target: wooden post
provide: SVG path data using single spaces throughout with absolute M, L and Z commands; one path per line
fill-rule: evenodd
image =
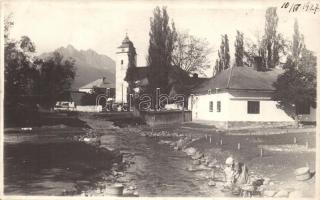
M 211 135 L 209 139 L 210 139 L 210 143 L 211 145 L 212 141 Z
M 260 157 L 263 157 L 263 148 L 260 148 Z
M 237 147 L 239 151 L 241 147 L 240 148 L 240 144 L 239 142 Z
M 297 140 L 295 136 L 294 138 L 294 144 L 298 143 L 297 142 Z
M 207 135 L 206 133 L 205 138 L 207 141 Z
M 224 140 L 220 139 L 220 145 L 223 145 L 223 141 Z

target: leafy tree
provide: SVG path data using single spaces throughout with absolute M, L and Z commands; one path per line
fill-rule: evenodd
M 288 56 L 287 61 L 283 67 L 285 71 L 284 73 L 280 75 L 274 85 L 276 89 L 275 94 L 273 98 L 278 101 L 283 108 L 289 111 L 289 113 L 294 117 L 296 117 L 295 107 L 298 105 L 316 106 L 316 73 L 317 59 L 311 51 L 306 48 L 302 40 L 298 40 L 304 37 L 299 35 L 297 22 L 295 22 L 294 28 L 294 32 L 291 55 Z
M 42 97 L 41 104 L 45 106 L 50 107 L 54 105 L 60 95 L 65 91 L 70 89 L 73 79 L 74 81 L 75 73 L 74 60 L 71 58 L 67 59 L 63 59 L 63 57 L 59 52 L 54 52 L 52 57 L 44 60 L 37 60 L 37 64 L 39 68 L 40 75 L 37 82 L 38 82 L 37 88 L 39 93 Z
M 38 103 L 50 106 L 54 105 L 58 98 L 64 91 L 69 90 L 75 75 L 74 61 L 69 59 L 63 61 L 63 57 L 58 53 L 54 53 L 52 58 L 45 60 L 39 59 L 34 56 L 36 49 L 34 44 L 29 37 L 23 35 L 19 41 L 14 40 L 9 37 L 10 29 L 14 24 L 10 15 L 5 18 L 5 53 L 5 68 L 4 72 L 5 76 L 5 103 L 9 106 L 15 106 L 20 104 L 26 106 L 33 106 Z
M 169 69 L 171 65 L 172 61 L 172 55 L 174 48 L 174 44 L 176 41 L 177 36 L 174 24 L 169 25 L 169 17 L 167 12 L 166 7 L 161 8 L 156 7 L 153 12 L 153 16 L 150 20 L 149 45 L 147 61 L 150 68 L 149 69 L 148 80 L 149 78 L 149 90 L 153 91 L 157 88 L 161 88 L 162 93 L 168 93 L 168 77 Z
M 33 62 L 34 58 L 35 46 L 33 42 L 26 36 L 22 36 L 18 42 L 9 38 L 10 29 L 14 24 L 10 16 L 5 18 L 4 33 L 5 40 L 4 49 L 4 70 L 5 98 L 5 102 L 6 106 L 12 106 L 23 105 L 29 102 L 33 102 L 29 97 L 34 94 L 34 80 L 37 75 L 37 71 L 36 66 Z
M 242 33 L 239 31 L 237 31 L 237 34 L 235 44 L 235 62 L 236 66 L 243 66 L 244 52 L 244 48 L 243 33 Z
M 172 64 L 179 67 L 185 71 L 190 74 L 197 73 L 204 75 L 205 70 L 206 70 L 210 67 L 210 63 L 208 59 L 208 55 L 209 55 L 211 51 L 209 47 L 208 48 L 209 44 L 205 39 L 198 38 L 187 33 L 178 33 L 177 35 L 177 39 L 175 43 L 175 46 L 172 57 Z

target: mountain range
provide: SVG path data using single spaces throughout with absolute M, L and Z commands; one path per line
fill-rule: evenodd
M 105 77 L 107 82 L 114 83 L 115 81 L 115 69 L 116 65 L 114 60 L 109 57 L 105 55 L 99 54 L 92 49 L 84 50 L 78 50 L 71 45 L 66 46 L 68 47 L 61 47 L 55 50 L 55 51 L 60 53 L 66 59 L 71 57 L 75 60 L 76 76 L 72 85 L 70 89 L 76 90 L 80 87 L 100 78 Z M 53 52 L 44 53 L 39 56 L 42 58 L 46 58 L 52 56 Z

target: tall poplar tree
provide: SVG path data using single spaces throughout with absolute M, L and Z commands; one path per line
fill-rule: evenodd
M 274 68 L 279 62 L 279 47 L 277 38 L 278 39 L 277 35 L 278 17 L 276 11 L 276 7 L 270 7 L 266 10 L 265 19 L 266 17 L 265 25 L 264 46 L 266 54 L 265 56 L 266 63 L 266 67 L 269 68 Z
M 242 33 L 239 31 L 237 31 L 237 34 L 235 42 L 235 60 L 236 66 L 243 66 L 244 50 L 243 33 Z
M 148 76 L 149 84 L 149 88 L 150 92 L 154 92 L 156 88 L 160 88 L 163 93 L 168 93 L 168 77 L 169 69 L 171 65 L 172 61 L 172 55 L 175 43 L 177 36 L 173 21 L 170 27 L 169 18 L 166 7 L 161 8 L 156 7 L 153 12 L 153 16 L 150 20 L 149 45 L 147 61 L 149 66 L 149 72 Z
M 224 55 L 225 58 L 224 69 L 228 69 L 230 66 L 230 59 L 229 46 L 229 42 L 227 34 L 225 34 L 224 37 L 225 44 Z
M 298 61 L 300 56 L 301 56 L 301 52 L 304 47 L 305 47 L 304 42 L 304 38 L 302 34 L 300 34 L 299 29 L 298 22 L 295 18 L 294 27 L 293 41 L 292 46 L 292 55 L 293 59 L 295 62 Z
M 216 72 L 214 73 L 218 73 L 221 72 L 221 71 L 229 68 L 230 66 L 230 61 L 229 46 L 229 42 L 227 34 L 226 34 L 222 36 L 221 44 L 220 46 L 220 50 L 218 52 L 218 63 L 216 68 Z

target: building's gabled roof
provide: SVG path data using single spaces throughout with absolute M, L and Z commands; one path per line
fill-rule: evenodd
M 268 91 L 272 91 L 276 89 L 273 86 L 273 84 L 277 79 L 278 75 L 279 75 L 284 71 L 280 69 L 273 69 L 269 71 L 256 71 L 255 69 L 248 67 L 233 67 L 219 73 L 214 77 L 205 81 L 197 87 L 191 92 L 198 94 L 206 93 L 210 88 L 213 92 L 217 88 L 227 90 L 251 90 Z
M 185 89 L 189 91 L 198 86 L 206 80 L 208 80 L 208 78 L 190 77 L 188 72 L 184 71 L 184 70 L 177 66 L 171 66 L 169 72 L 169 85 L 179 84 L 183 85 Z
M 115 84 L 114 83 L 110 83 L 104 78 L 100 78 L 83 86 L 78 89 L 91 89 L 96 87 L 97 88 L 115 88 Z

